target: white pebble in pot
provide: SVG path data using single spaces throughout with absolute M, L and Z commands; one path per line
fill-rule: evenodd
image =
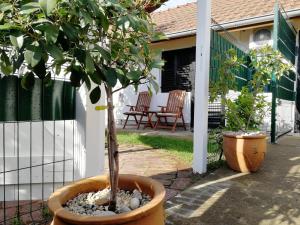
M 139 207 L 140 203 L 139 199 L 137 198 L 132 198 L 130 201 L 130 207 L 131 209 L 135 209 Z

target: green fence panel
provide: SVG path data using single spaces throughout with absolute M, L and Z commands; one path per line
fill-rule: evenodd
M 277 49 L 291 62 L 295 65 L 296 51 L 296 33 L 293 29 L 288 23 L 282 14 L 280 10 L 277 10 L 278 15 L 277 23 L 279 24 L 275 24 L 273 25 L 278 26 L 277 39 Z
M 26 90 L 21 87 L 21 79 L 19 79 L 18 86 L 19 98 L 16 98 L 18 110 L 18 116 L 17 121 L 41 121 L 42 119 L 42 88 L 42 81 L 38 79 L 35 80 L 35 82 L 34 87 L 30 90 Z
M 224 53 L 231 49 L 235 49 L 237 53 L 238 57 L 247 57 L 247 54 L 229 41 L 225 38 L 218 34 L 217 31 L 212 30 L 211 33 L 211 45 L 210 66 L 210 81 L 212 82 L 216 81 L 219 77 L 219 71 L 221 64 L 222 63 L 220 58 L 224 55 Z M 236 74 L 236 79 L 237 89 L 240 90 L 245 86 L 248 84 L 249 72 L 248 68 L 245 67 L 241 67 L 239 71 Z
M 53 80 L 50 85 L 44 85 L 40 79 L 36 79 L 34 87 L 30 90 L 26 90 L 21 87 L 21 79 L 19 79 L 15 76 L 4 76 L 0 81 L 0 122 L 17 121 L 30 121 L 53 120 L 71 120 L 75 118 L 75 88 L 68 82 L 57 80 Z
M 71 84 L 70 82 L 64 82 L 64 89 L 65 87 L 64 96 L 64 103 L 63 118 L 67 120 L 70 120 L 75 119 L 75 102 L 76 94 L 75 89 Z
M 279 85 L 278 84 L 277 96 L 279 99 L 291 101 L 295 101 L 296 93 L 293 91 L 288 90 L 283 87 Z
M 44 119 L 47 120 L 55 120 L 53 119 L 59 120 L 63 120 L 63 115 L 64 99 L 63 101 L 64 82 L 55 80 L 56 81 L 52 81 L 51 85 L 44 88 L 44 105 L 45 103 L 44 112 Z
M 0 121 L 16 121 L 17 119 L 17 100 L 16 102 L 17 96 L 18 78 L 15 76 L 6 76 L 0 80 Z

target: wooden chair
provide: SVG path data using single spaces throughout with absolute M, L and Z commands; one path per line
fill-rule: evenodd
M 126 105 L 131 108 L 129 110 L 129 111 L 124 113 L 124 115 L 128 116 L 126 118 L 125 124 L 124 124 L 123 128 L 124 130 L 126 126 L 129 118 L 131 116 L 133 116 L 137 125 L 137 129 L 139 129 L 141 123 L 144 116 L 147 116 L 147 113 L 149 109 L 151 101 L 151 97 L 149 93 L 150 92 L 144 91 L 146 92 L 140 92 L 138 98 L 136 105 L 137 106 Z M 140 118 L 138 121 L 137 116 L 140 116 Z
M 183 108 L 185 99 L 186 91 L 180 90 L 175 90 L 170 92 L 169 93 L 167 105 L 168 106 L 158 106 L 161 107 L 161 111 L 156 114 L 157 118 L 157 123 L 156 121 L 155 129 L 160 128 L 171 128 L 169 127 L 167 118 L 174 118 L 174 122 L 172 126 L 171 127 L 173 133 L 176 129 L 178 119 L 182 119 L 182 124 L 185 130 L 186 130 L 186 128 L 183 113 Z M 161 118 L 164 118 L 166 125 L 162 125 Z

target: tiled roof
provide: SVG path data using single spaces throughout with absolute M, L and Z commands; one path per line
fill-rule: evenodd
M 212 0 L 212 18 L 220 24 L 238 21 L 248 19 L 255 17 L 264 16 L 273 14 L 275 0 Z M 157 25 L 157 29 L 167 34 L 181 32 L 196 29 L 196 25 L 197 3 L 194 2 L 174 8 L 163 11 L 157 12 L 151 14 L 153 20 Z M 281 0 L 280 2 L 283 7 L 286 11 L 300 9 L 300 0 Z

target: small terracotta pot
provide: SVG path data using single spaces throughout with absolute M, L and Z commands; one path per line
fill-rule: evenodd
M 253 136 L 242 136 L 223 133 L 223 149 L 227 164 L 228 164 L 231 169 L 241 172 L 256 172 L 260 168 L 265 157 L 267 144 L 267 139 L 266 135 L 262 134 Z
M 164 225 L 165 218 L 163 204 L 164 204 L 165 190 L 162 184 L 150 178 L 132 175 L 120 175 L 119 182 L 119 188 L 122 189 L 131 191 L 136 189 L 151 196 L 153 198 L 150 202 L 143 206 L 130 212 L 109 216 L 83 216 L 74 214 L 63 208 L 63 205 L 69 200 L 81 193 L 96 191 L 108 187 L 109 183 L 107 176 L 98 176 L 81 180 L 66 186 L 58 190 L 51 195 L 48 201 L 49 210 L 53 213 L 54 217 L 51 225 L 68 225 L 66 224 L 83 225 L 116 225 L 120 224 L 125 225 Z

